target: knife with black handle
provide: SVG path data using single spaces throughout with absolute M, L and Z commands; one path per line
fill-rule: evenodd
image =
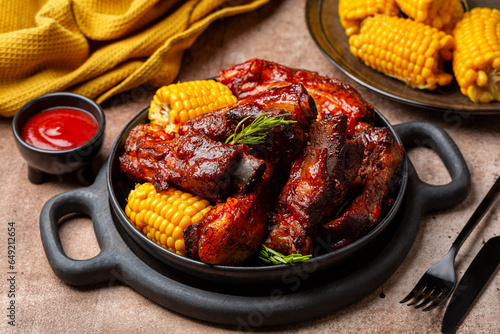
M 453 333 L 466 314 L 498 268 L 500 261 L 500 236 L 492 238 L 486 242 L 472 262 L 459 283 L 456 288 L 445 313 L 441 329 L 442 333 L 447 334 Z M 471 217 L 469 222 L 474 221 L 477 223 L 491 207 L 500 195 L 500 175 L 494 183 Z
M 496 236 L 488 240 L 476 256 L 460 281 L 453 295 L 444 315 L 441 332 L 445 334 L 450 334 L 454 332 L 471 307 L 474 302 L 487 285 L 490 280 L 500 265 L 500 236 Z

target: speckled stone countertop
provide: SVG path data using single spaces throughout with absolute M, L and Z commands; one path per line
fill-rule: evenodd
M 416 108 L 390 100 L 359 85 L 330 63 L 317 47 L 307 29 L 304 12 L 305 0 L 274 1 L 254 12 L 214 22 L 184 55 L 179 81 L 213 77 L 218 71 L 251 58 L 267 59 L 292 67 L 309 69 L 351 84 L 393 124 L 422 120 L 434 122 L 447 131 L 462 152 L 471 174 L 472 186 L 470 194 L 463 202 L 452 208 L 424 215 L 414 244 L 401 265 L 387 281 L 359 301 L 325 316 L 296 324 L 253 330 L 277 333 L 439 333 L 445 308 L 441 307 L 429 312 L 423 312 L 399 303 L 428 268 L 443 257 L 462 227 L 500 173 L 500 116 L 455 115 L 451 118 L 442 112 Z M 0 262 L 1 284 L 0 305 L 1 309 L 0 332 L 39 333 L 228 333 L 239 329 L 207 323 L 189 318 L 155 304 L 130 288 L 115 281 L 96 286 L 72 287 L 61 281 L 51 269 L 41 243 L 39 227 L 39 214 L 44 203 L 57 194 L 79 187 L 71 178 L 55 178 L 41 185 L 32 185 L 27 178 L 27 165 L 16 150 L 11 128 L 11 119 L 0 119 L 2 199 L 0 203 L 2 230 L 0 237 L 3 258 Z M 118 96 L 103 104 L 107 119 L 107 125 L 101 160 L 105 159 L 122 128 L 141 110 L 148 105 L 154 91 L 143 86 Z M 457 333 L 500 333 L 500 279 L 498 272 L 459 328 Z M 74 218 L 60 225 L 60 233 L 65 252 L 74 259 L 88 259 L 100 252 L 89 218 Z M 500 203 L 497 203 L 467 240 L 457 257 L 457 274 L 460 278 L 483 243 L 491 237 L 500 235 Z M 418 148 L 407 151 L 421 180 L 433 184 L 444 184 L 450 181 L 450 176 L 435 153 L 428 149 Z M 7 324 L 8 290 L 7 225 L 10 221 L 16 224 L 16 328 Z

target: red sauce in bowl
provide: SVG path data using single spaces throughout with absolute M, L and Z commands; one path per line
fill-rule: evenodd
M 64 150 L 73 148 L 81 145 L 85 143 L 94 136 L 98 128 L 98 124 L 95 118 L 87 112 L 77 109 L 64 107 L 47 110 L 35 115 L 28 120 L 23 128 L 21 136 L 26 143 L 38 148 L 50 150 Z

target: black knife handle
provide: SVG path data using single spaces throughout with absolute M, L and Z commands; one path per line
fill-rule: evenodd
M 443 318 L 442 326 L 441 330 L 443 334 L 452 334 L 471 308 L 475 301 L 486 287 L 500 264 L 500 236 L 491 238 L 487 241 L 475 257 L 463 276 L 454 292 Z
M 450 250 L 455 258 L 458 251 L 464 242 L 486 213 L 491 207 L 498 197 L 500 193 L 500 175 L 495 182 L 477 208 L 472 215 L 467 223 L 463 228 L 452 245 Z

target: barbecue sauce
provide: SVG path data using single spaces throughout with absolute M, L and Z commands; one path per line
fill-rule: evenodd
M 62 108 L 56 108 L 47 110 L 33 116 L 26 123 L 22 131 L 22 139 L 27 143 L 37 148 L 49 150 L 65 150 L 77 147 L 85 143 L 94 136 L 98 128 L 98 124 L 95 118 L 87 112 L 77 109 L 64 107 Z

